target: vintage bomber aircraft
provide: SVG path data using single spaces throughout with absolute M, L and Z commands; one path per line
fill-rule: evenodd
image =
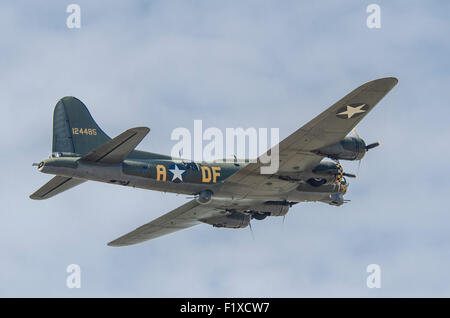
M 135 244 L 202 223 L 210 224 L 216 227 L 237 228 L 247 227 L 252 219 L 261 220 L 268 216 L 284 216 L 295 203 L 309 201 L 318 201 L 338 206 L 344 203 L 343 196 L 349 188 L 344 176 L 353 176 L 343 172 L 338 160 L 360 160 L 368 150 L 378 145 L 378 143 L 368 145 L 358 136 L 347 136 L 353 129 L 398 82 L 397 78 L 383 78 L 366 83 L 356 89 L 279 143 L 279 170 L 274 174 L 260 174 L 262 164 L 260 158 L 254 163 L 239 161 L 228 163 L 187 162 L 164 155 L 141 151 L 134 149 L 151 129 L 144 127 L 132 128 L 112 139 L 103 132 L 93 119 L 84 104 L 74 97 L 64 97 L 55 105 L 53 123 L 53 151 L 51 156 L 38 164 L 38 171 L 56 176 L 29 197 L 37 200 L 46 199 L 89 180 L 97 181 L 153 190 L 193 195 L 194 199 L 166 214 L 109 243 L 110 246 L 123 246 Z M 334 161 L 321 161 L 326 157 Z

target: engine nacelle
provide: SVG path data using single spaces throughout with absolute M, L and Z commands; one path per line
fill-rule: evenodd
M 196 199 L 197 202 L 201 204 L 207 204 L 211 202 L 213 193 L 209 190 L 204 190 L 199 193 L 197 198 Z
M 226 215 L 209 218 L 201 221 L 208 224 L 213 225 L 214 227 L 237 228 L 244 228 L 248 226 L 250 222 L 250 215 L 249 215 L 242 213 L 237 212 L 233 212 L 233 213 Z
M 359 160 L 363 158 L 367 150 L 366 147 L 366 143 L 361 138 L 357 137 L 346 137 L 338 143 L 329 146 L 323 147 L 312 152 L 332 159 L 339 160 Z
M 307 180 L 309 184 L 316 187 L 320 186 L 324 184 L 336 184 L 340 183 L 343 179 L 343 175 L 344 175 L 342 166 L 338 163 L 324 161 L 312 169 L 314 177 Z
M 261 214 L 267 214 L 271 216 L 283 216 L 287 214 L 289 210 L 290 206 L 290 203 L 285 201 L 268 201 L 264 203 L 264 204 L 256 206 L 252 210 L 253 212 L 257 212 Z

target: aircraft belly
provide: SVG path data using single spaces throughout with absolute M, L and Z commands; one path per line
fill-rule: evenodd
M 153 179 L 142 178 L 138 177 L 129 177 L 130 181 L 130 186 L 144 189 L 175 193 L 186 194 L 192 195 L 211 188 L 206 186 L 202 184 L 182 183 L 176 183 L 165 181 L 157 181 Z
M 258 198 L 260 199 L 265 197 L 273 199 L 274 198 L 282 200 L 287 197 L 285 196 L 298 186 L 295 182 L 290 182 L 276 178 L 267 179 L 267 181 L 263 183 L 252 182 L 251 178 L 247 178 L 247 183 L 243 184 L 231 182 L 225 183 L 227 184 L 220 188 L 220 195 L 227 196 L 232 196 L 238 198 Z
M 292 192 L 288 194 L 287 199 L 288 201 L 301 202 L 307 202 L 320 201 L 329 199 L 331 193 L 317 192 L 306 192 L 292 191 Z
M 224 183 L 198 183 L 165 181 L 147 177 L 134 175 L 123 172 L 123 168 L 121 164 L 96 164 L 79 162 L 76 166 L 45 166 L 42 170 L 42 172 L 53 174 L 66 177 L 74 177 L 80 179 L 96 181 L 151 190 L 190 195 L 197 194 L 204 190 L 209 190 L 213 192 L 214 197 L 221 198 L 230 198 L 236 200 L 250 199 L 253 200 L 285 200 L 298 202 L 307 201 L 315 201 L 328 200 L 331 193 L 342 192 L 338 189 L 332 188 L 326 186 L 315 188 L 305 184 L 297 184 L 299 182 L 283 180 L 276 177 L 269 178 L 263 183 L 253 182 L 252 177 L 246 179 L 246 184 L 232 182 Z

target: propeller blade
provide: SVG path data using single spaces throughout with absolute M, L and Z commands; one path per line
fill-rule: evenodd
M 348 173 L 343 173 L 343 177 L 344 176 L 352 178 L 357 178 L 357 175 Z
M 352 129 L 352 133 L 353 133 L 355 137 L 360 138 L 359 134 L 357 133 L 356 128 L 354 128 Z
M 252 227 L 251 222 L 249 222 L 249 227 L 251 234 L 253 240 L 255 240 L 255 239 Z
M 380 146 L 380 142 L 376 142 L 371 144 L 370 144 L 365 147 L 367 151 L 373 148 Z

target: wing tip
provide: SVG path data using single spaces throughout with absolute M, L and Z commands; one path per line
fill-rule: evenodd
M 138 126 L 140 127 L 136 127 L 129 129 L 131 130 L 140 132 L 144 133 L 148 133 L 151 129 L 149 127 L 143 126 Z
M 355 88 L 354 92 L 357 91 L 368 90 L 378 92 L 383 92 L 386 94 L 396 86 L 399 80 L 395 77 L 385 77 L 383 78 L 379 78 L 365 83 L 360 86 L 356 89 Z
M 119 239 L 117 239 L 112 241 L 108 243 L 107 242 L 107 246 L 114 247 L 120 247 L 132 245 L 133 244 L 121 243 Z
M 38 194 L 39 191 L 37 191 L 35 192 L 30 195 L 29 196 L 30 199 L 35 200 L 43 200 L 48 198 L 48 197 L 44 195 L 44 196 Z
M 107 243 L 107 246 L 116 247 L 116 246 L 120 246 L 120 244 L 118 244 L 117 240 L 118 242 L 117 238 L 116 240 L 111 241 Z
M 383 77 L 385 78 L 380 78 L 366 83 L 366 85 L 375 85 L 388 88 L 389 90 L 396 86 L 398 82 L 398 78 L 394 77 Z
M 390 82 L 392 85 L 393 88 L 396 84 L 397 86 L 398 80 L 399 82 L 398 78 L 391 76 L 393 77 L 387 77 L 379 79 L 382 80 L 386 82 Z

